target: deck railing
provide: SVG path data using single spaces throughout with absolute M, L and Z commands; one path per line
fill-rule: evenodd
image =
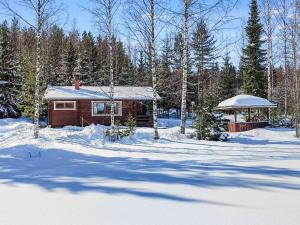
M 262 128 L 268 126 L 269 124 L 270 123 L 263 121 L 265 122 L 243 122 L 235 123 L 233 122 L 228 124 L 228 131 L 231 132 L 239 132 L 246 131 L 258 128 Z

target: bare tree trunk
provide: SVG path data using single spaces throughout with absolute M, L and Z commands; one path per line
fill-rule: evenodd
M 39 97 L 40 87 L 40 81 L 41 65 L 41 61 L 40 63 L 41 57 L 41 35 L 42 25 L 41 6 L 41 2 L 42 1 L 38 0 L 37 5 L 37 37 L 36 56 L 36 71 L 35 88 L 34 103 L 35 107 L 33 121 L 34 119 L 34 138 L 38 138 L 39 136 L 39 119 L 40 101 Z
M 112 5 L 111 0 L 108 0 L 107 10 L 108 14 L 108 30 L 109 42 L 108 40 L 109 48 L 109 59 L 110 87 L 110 96 L 111 106 L 110 110 L 111 124 L 111 137 L 112 141 L 115 141 L 115 122 L 114 117 L 115 117 L 114 113 L 115 109 L 114 94 L 114 80 L 113 61 L 113 48 L 112 44 L 113 39 L 112 30 Z
M 300 117 L 299 112 L 299 85 L 299 71 L 297 70 L 298 64 L 298 37 L 299 33 L 298 26 L 298 16 L 300 4 L 300 0 L 295 0 L 294 5 L 294 11 L 292 16 L 291 33 L 291 43 L 292 51 L 293 69 L 293 73 L 295 81 L 295 111 L 294 116 L 295 114 L 296 132 L 296 136 L 300 138 L 299 118 Z
M 264 0 L 265 13 L 266 21 L 266 27 L 267 45 L 267 70 L 268 88 L 268 99 L 271 100 L 272 100 L 272 40 L 271 21 L 271 13 L 270 0 Z M 269 123 L 270 125 L 272 122 L 271 115 L 272 111 L 270 107 L 269 109 L 269 113 L 268 117 Z
M 159 139 L 158 129 L 157 112 L 157 81 L 155 63 L 155 25 L 154 23 L 155 19 L 154 0 L 150 0 L 150 36 L 151 34 L 150 43 L 150 62 L 152 79 L 153 93 L 153 121 L 154 135 L 154 139 Z
M 287 34 L 287 9 L 286 0 L 283 0 L 283 13 L 282 17 L 283 21 L 283 29 L 284 47 L 284 113 L 286 118 L 287 116 L 287 80 L 287 75 L 288 77 L 287 68 L 287 48 L 287 43 L 288 39 Z
M 108 47 L 109 53 L 108 51 L 109 69 L 109 87 L 110 109 L 110 114 L 111 124 L 110 137 L 111 141 L 116 141 L 115 126 L 115 111 L 114 88 L 114 65 L 113 60 L 114 62 L 113 43 L 113 16 L 116 11 L 118 7 L 119 0 L 90 0 L 91 4 L 91 8 L 87 10 L 93 15 L 94 15 L 99 25 L 99 30 L 105 33 L 108 37 Z
M 185 135 L 186 121 L 186 117 L 187 87 L 188 65 L 188 52 L 189 42 L 188 38 L 189 28 L 189 12 L 190 0 L 183 0 L 184 6 L 184 15 L 183 40 L 183 66 L 182 85 L 182 93 L 181 112 L 181 125 L 180 123 L 181 129 L 181 133 Z

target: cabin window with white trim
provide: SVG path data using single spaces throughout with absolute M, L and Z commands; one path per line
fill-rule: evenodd
M 76 110 L 76 102 L 74 101 L 55 101 L 54 104 L 54 110 Z
M 92 116 L 109 116 L 110 114 L 111 107 L 111 103 L 110 102 L 98 101 L 93 101 L 92 104 Z M 118 101 L 116 102 L 115 100 L 114 105 L 114 114 L 117 116 L 122 116 L 122 102 Z

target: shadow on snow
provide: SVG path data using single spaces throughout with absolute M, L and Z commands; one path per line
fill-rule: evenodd
M 49 149 L 45 150 L 29 145 L 18 146 L 18 147 L 2 149 L 0 157 L 0 183 L 9 185 L 20 184 L 33 184 L 51 191 L 60 188 L 75 193 L 89 191 L 111 194 L 128 194 L 148 198 L 171 200 L 185 202 L 200 202 L 210 204 L 227 204 L 196 199 L 195 196 L 183 197 L 177 195 L 148 190 L 129 187 L 123 187 L 121 182 L 118 187 L 105 185 L 106 181 L 130 181 L 132 185 L 139 182 L 148 182 L 154 184 L 179 185 L 186 185 L 203 188 L 232 187 L 246 188 L 266 190 L 269 188 L 276 188 L 300 190 L 300 185 L 287 182 L 280 182 L 271 178 L 282 177 L 291 177 L 300 178 L 300 171 L 291 169 L 262 166 L 243 166 L 219 163 L 205 163 L 193 160 L 179 161 L 175 162 L 171 161 L 140 158 L 118 157 L 104 157 L 93 155 L 82 154 L 58 149 Z M 39 158 L 29 158 L 29 151 L 33 154 L 41 152 L 42 156 Z M 264 175 L 268 179 L 262 179 L 252 178 L 248 175 Z

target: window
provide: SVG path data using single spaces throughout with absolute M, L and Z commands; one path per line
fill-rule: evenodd
M 96 101 L 92 102 L 92 116 L 109 116 L 110 114 L 111 106 L 110 102 L 101 102 L 99 101 L 95 102 Z M 114 112 L 116 116 L 122 116 L 122 106 L 121 102 L 114 102 Z
M 76 102 L 74 101 L 58 101 L 54 102 L 54 110 L 76 110 Z

